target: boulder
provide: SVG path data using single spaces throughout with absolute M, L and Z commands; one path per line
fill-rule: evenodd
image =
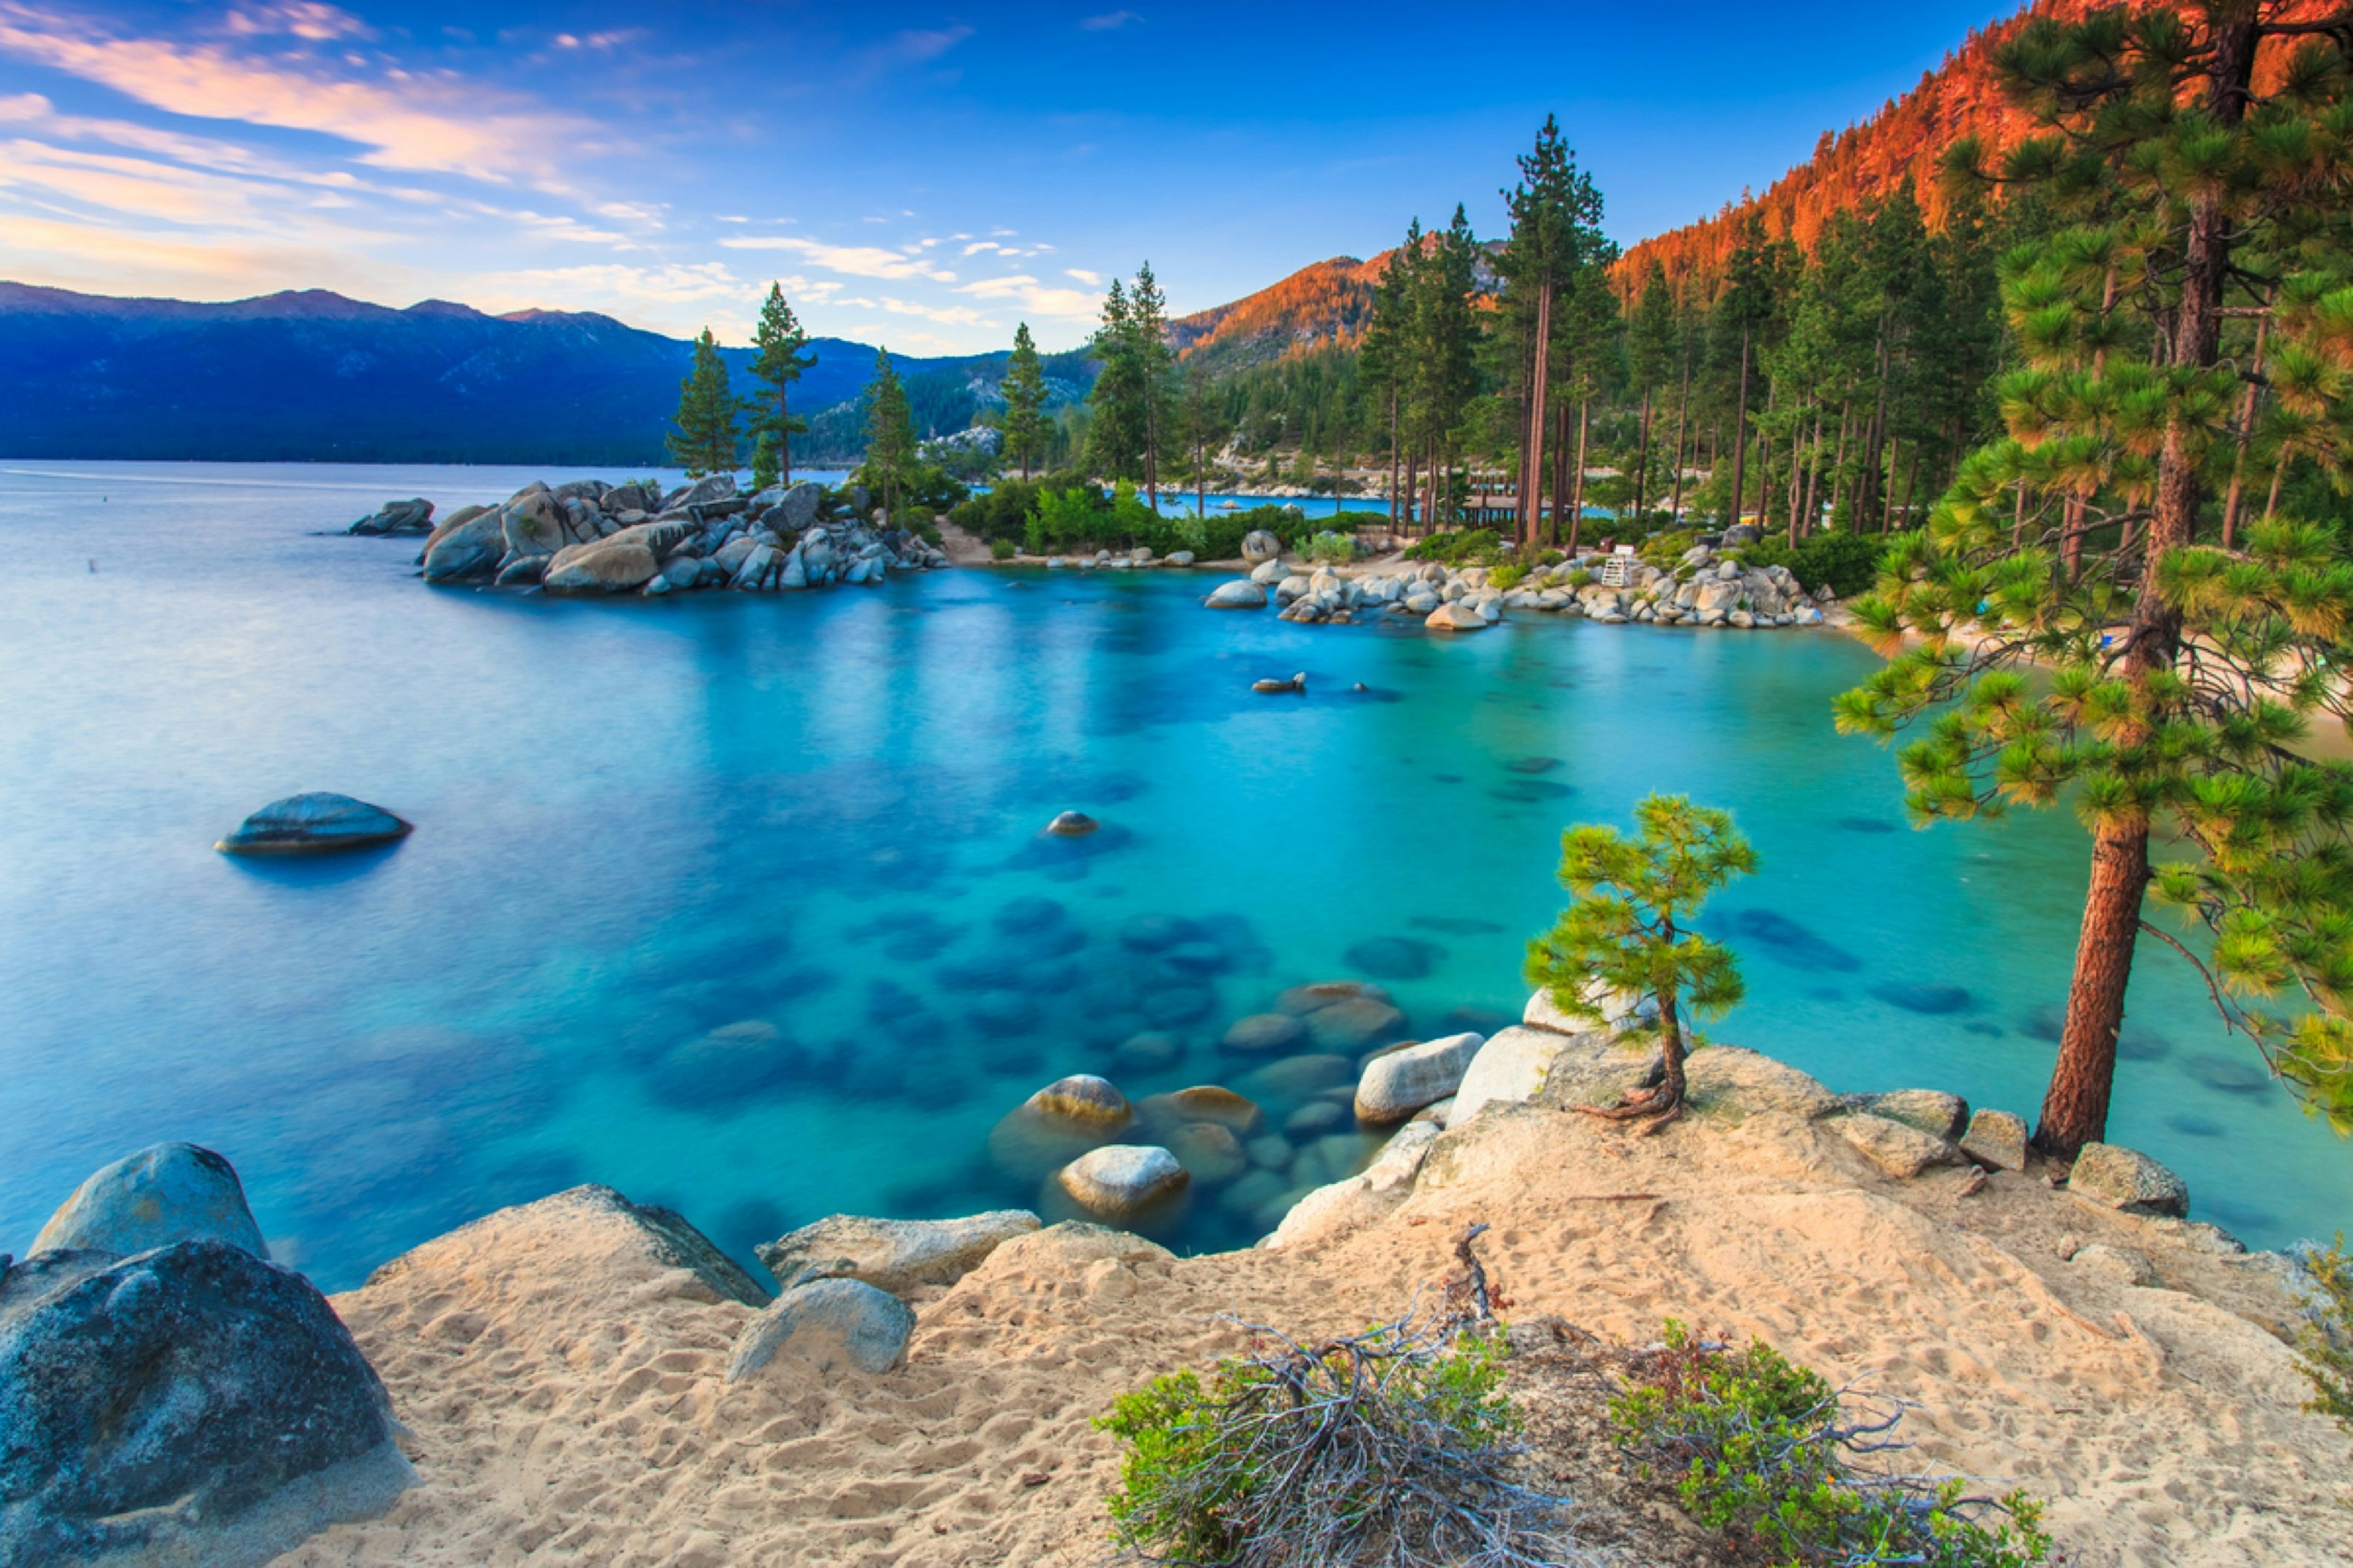
M 1138 1118 L 1145 1126 L 1157 1130 L 1193 1122 L 1210 1122 L 1226 1127 L 1245 1139 L 1259 1131 L 1264 1123 L 1264 1113 L 1255 1101 L 1229 1089 L 1217 1086 L 1195 1086 L 1169 1093 L 1150 1096 L 1136 1105 Z
M 1057 815 L 1044 830 L 1050 835 L 1068 837 L 1084 837 L 1097 831 L 1100 825 L 1094 818 L 1076 811 L 1067 810 Z
M 592 1279 L 615 1296 L 659 1286 L 661 1295 L 709 1304 L 729 1301 L 757 1309 L 769 1303 L 772 1295 L 681 1215 L 660 1205 L 635 1204 L 612 1188 L 589 1184 L 494 1212 L 388 1261 L 368 1278 L 371 1286 L 415 1273 L 476 1269 L 481 1258 L 526 1254 L 557 1260 L 569 1278 Z
M 511 554 L 525 556 L 549 556 L 574 543 L 583 542 L 574 531 L 567 530 L 561 513 L 543 496 L 536 496 L 505 509 L 502 520 L 502 535 Z
M 643 588 L 660 568 L 654 551 L 642 542 L 626 537 L 626 533 L 560 552 L 551 563 L 542 584 L 552 594 L 614 594 Z
M 456 520 L 429 538 L 422 560 L 424 581 L 436 584 L 489 580 L 508 552 L 501 510 L 485 510 L 461 522 Z
M 1943 1137 L 1883 1115 L 1862 1111 L 1839 1118 L 1831 1124 L 1857 1150 L 1889 1176 L 1900 1180 L 1910 1180 L 1932 1166 L 1957 1163 L 1962 1159 L 1959 1150 Z
M 1910 1126 L 1938 1139 L 1951 1141 L 1958 1138 L 1970 1120 L 1968 1103 L 1958 1096 L 1937 1090 L 1906 1089 L 1887 1092 L 1841 1096 L 1842 1101 L 1852 1110 L 1878 1116 Z
M 1165 559 L 1166 564 L 1175 567 L 1191 567 L 1197 560 L 1196 552 L 1187 550 L 1179 550 L 1170 552 Z
M 379 807 L 332 792 L 311 792 L 275 801 L 253 813 L 215 847 L 222 853 L 239 855 L 299 855 L 328 853 L 371 847 L 396 840 L 412 832 L 412 825 Z
M 1484 1040 L 1478 1033 L 1462 1033 L 1385 1052 L 1365 1065 L 1355 1096 L 1355 1110 L 1360 1121 L 1377 1126 L 1405 1121 L 1422 1108 L 1454 1094 Z
M 769 527 L 777 531 L 797 532 L 807 530 L 816 521 L 823 495 L 823 487 L 809 481 L 802 481 L 788 488 L 764 520 Z
M 450 532 L 485 514 L 498 509 L 470 503 L 435 523 L 420 549 L 416 563 L 421 567 L 433 546 Z
M 188 1142 L 158 1143 L 105 1166 L 86 1179 L 52 1215 L 32 1243 L 33 1254 L 64 1250 L 96 1251 L 124 1257 L 189 1240 L 216 1241 L 266 1258 L 267 1249 L 233 1166 L 218 1153 Z
M 1445 632 L 1473 631 L 1485 628 L 1492 619 L 1463 601 L 1451 604 L 1443 604 L 1430 613 L 1424 623 L 1428 629 Z
M 1288 569 L 1279 559 L 1268 559 L 1260 563 L 1248 574 L 1250 581 L 1262 586 L 1271 588 L 1282 583 L 1290 574 Z
M 1251 1164 L 1241 1141 L 1231 1128 L 1213 1121 L 1192 1121 L 1176 1126 L 1166 1136 L 1166 1146 L 1194 1180 L 1208 1185 L 1222 1184 L 1242 1174 Z
M 1409 1193 L 1440 1130 L 1434 1122 L 1415 1121 L 1399 1130 L 1360 1173 L 1321 1186 L 1300 1199 L 1285 1215 L 1274 1232 L 1259 1244 L 1271 1251 L 1294 1247 L 1336 1236 L 1379 1219 L 1401 1205 Z
M 2149 1258 L 2137 1250 L 2095 1242 L 2077 1248 L 2067 1260 L 2073 1269 L 2114 1286 L 2157 1288 L 2163 1282 Z
M 1575 1036 L 1517 1025 L 1504 1029 L 1484 1041 L 1470 1062 L 1454 1094 L 1447 1126 L 1462 1125 L 1491 1103 L 1517 1103 L 1534 1099 L 1544 1088 L 1556 1061 L 1574 1042 L 1599 1043 L 1599 1036 Z
M 2190 1198 L 2186 1183 L 2176 1173 L 2150 1157 L 2120 1146 L 2096 1142 L 2084 1145 L 2067 1179 L 2069 1192 L 2089 1202 L 2130 1214 L 2186 1217 Z
M 1267 602 L 1266 589 L 1256 584 L 1241 578 L 1221 584 L 1208 595 L 1204 602 L 1207 607 L 1221 609 L 1262 609 Z
M 1262 678 L 1252 681 L 1251 690 L 1261 694 L 1305 693 L 1305 672 L 1298 672 L 1288 678 Z
M 1306 1015 L 1305 1023 L 1311 1040 L 1320 1051 L 1354 1051 L 1395 1038 L 1405 1029 L 1406 1016 L 1388 1002 L 1364 995 L 1339 1001 Z
M 1277 1008 L 1285 1014 L 1302 1017 L 1345 1001 L 1363 999 L 1387 1004 L 1391 1000 L 1391 994 L 1386 988 L 1368 981 L 1339 980 L 1307 984 L 1286 988 L 1277 998 Z
M 1114 1131 L 1126 1125 L 1134 1114 L 1128 1101 L 1112 1083 L 1097 1075 L 1081 1074 L 1063 1078 L 1034 1093 L 1025 1103 L 1025 1110 L 1040 1117 Z
M 2023 1171 L 2027 1160 L 2028 1127 L 2021 1118 L 2004 1110 L 1980 1109 L 1971 1116 L 1967 1129 L 1958 1142 L 1963 1152 L 1980 1164 L 2012 1171 Z
M 1190 1178 L 1171 1152 L 1163 1147 L 1113 1144 L 1092 1150 L 1065 1166 L 1057 1179 L 1060 1187 L 1078 1205 L 1097 1217 L 1117 1222 L 1129 1221 L 1180 1193 Z
M 255 1568 L 330 1524 L 381 1513 L 416 1478 L 394 1443 L 396 1427 L 385 1390 L 324 1298 L 303 1278 L 227 1242 L 198 1238 L 120 1258 L 103 1251 L 51 1250 L 0 1272 L 0 1564 L 127 1563 Z
M 1727 1110 L 1737 1116 L 1767 1110 L 1782 1112 L 1810 1121 L 1834 1114 L 1842 1109 L 1838 1098 L 1810 1076 L 1760 1053 L 1736 1047 L 1711 1046 L 1691 1054 L 1686 1065 L 1688 1093 L 1695 1110 Z
M 903 1364 L 915 1321 L 913 1311 L 895 1297 L 858 1279 L 824 1277 L 788 1289 L 744 1326 L 735 1340 L 725 1378 L 731 1384 L 760 1372 L 784 1354 L 794 1371 L 821 1377 L 849 1368 L 870 1374 L 886 1373 Z
M 999 1210 L 955 1219 L 913 1221 L 834 1215 L 754 1248 L 761 1263 L 787 1289 L 821 1278 L 851 1278 L 898 1296 L 919 1287 L 953 1285 L 1007 1241 L 1039 1229 L 1039 1217 L 1026 1210 Z
M 1231 1025 L 1220 1040 L 1220 1049 L 1244 1055 L 1263 1055 L 1292 1050 L 1307 1037 L 1306 1026 L 1298 1018 L 1283 1013 L 1249 1015 Z
M 1242 558 L 1246 563 L 1255 566 L 1279 558 L 1282 548 L 1279 538 L 1271 531 L 1263 530 L 1251 530 L 1245 534 L 1240 546 Z
M 433 503 L 422 498 L 386 501 L 375 512 L 355 521 L 346 531 L 355 535 L 384 535 L 425 534 L 430 531 Z

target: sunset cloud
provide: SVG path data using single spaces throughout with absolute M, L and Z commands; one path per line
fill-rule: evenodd
M 822 268 L 845 275 L 882 279 L 922 279 L 948 284 L 956 281 L 956 274 L 922 257 L 875 247 L 837 246 L 799 237 L 779 236 L 731 236 L 717 242 L 723 248 L 733 250 L 770 250 L 792 253 Z

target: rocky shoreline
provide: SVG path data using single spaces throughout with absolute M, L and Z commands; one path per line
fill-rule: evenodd
M 1371 1155 L 1283 1198 L 1256 1250 L 1180 1260 L 1126 1228 L 1257 1170 L 1258 1107 L 1216 1084 L 1132 1103 L 1098 1076 L 1057 1079 L 1008 1114 L 991 1147 L 1044 1173 L 1049 1208 L 922 1221 L 836 1215 L 757 1249 L 776 1288 L 725 1256 L 682 1216 L 588 1186 L 491 1215 L 397 1258 L 332 1305 L 267 1252 L 227 1162 L 186 1145 L 162 1145 L 96 1173 L 65 1203 L 22 1262 L 0 1261 L 0 1405 L 13 1445 L 0 1467 L 0 1563 L 151 1561 L 189 1552 L 235 1568 L 294 1546 L 293 1564 L 471 1563 L 487 1531 L 543 1544 L 604 1531 L 594 1557 L 703 1563 L 792 1559 L 961 1563 L 1083 1560 L 1108 1451 L 1083 1426 L 1113 1393 L 1214 1348 L 1198 1310 L 1361 1314 L 1426 1263 L 1436 1222 L 1483 1217 L 1503 1238 L 1502 1278 L 1525 1314 L 1554 1310 L 1590 1328 L 1714 1313 L 1892 1381 L 1924 1410 L 1936 1461 L 2019 1475 L 2052 1497 L 2063 1540 L 2080 1563 L 2319 1562 L 2291 1548 L 2325 1511 L 2344 1445 L 2324 1420 L 2295 1414 L 2290 1335 L 2301 1266 L 2189 1218 L 2184 1184 L 2145 1155 L 2094 1144 L 2067 1171 L 2031 1155 L 2020 1118 L 1927 1089 L 1843 1097 L 1773 1058 L 1723 1045 L 1694 1052 L 1687 1121 L 1645 1139 L 1576 1113 L 1644 1080 L 1650 1058 L 1537 994 L 1511 1027 L 1376 1048 L 1360 1058 L 1331 1126 L 1391 1130 Z M 1375 989 L 1352 982 L 1299 989 L 1308 1007 L 1245 1022 L 1291 1038 L 1324 1011 L 1381 1005 Z M 639 1511 L 624 1506 L 638 1451 L 687 1472 Z M 172 1410 L 168 1426 L 86 1442 L 102 1409 Z M 2186 1500 L 2179 1474 L 2261 1466 Z M 913 1448 L 892 1415 L 909 1401 L 933 1412 Z M 195 1513 L 155 1506 L 154 1487 L 212 1500 Z M 2124 1472 L 2081 1454 L 2137 1444 Z M 768 1480 L 747 1495 L 727 1479 L 747 1464 Z M 269 1364 L 271 1398 L 236 1394 Z
M 427 584 L 537 587 L 562 595 L 660 595 L 720 587 L 761 592 L 822 588 L 837 584 L 879 585 L 892 574 L 944 569 L 949 558 L 913 531 L 896 526 L 861 486 L 833 491 L 810 481 L 740 495 L 733 475 L 715 475 L 661 494 L 641 481 L 615 486 L 596 479 L 527 486 L 501 504 L 463 506 L 436 525 L 427 500 L 393 501 L 346 531 L 360 536 L 425 535 L 417 563 Z

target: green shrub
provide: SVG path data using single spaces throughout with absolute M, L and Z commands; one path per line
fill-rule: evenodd
M 1519 562 L 1510 562 L 1493 568 L 1489 574 L 1488 585 L 1502 591 L 1514 588 L 1529 575 L 1530 566 Z
M 1094 1423 L 1124 1442 L 1119 1486 L 1108 1501 L 1117 1542 L 1145 1562 L 1255 1568 L 1527 1561 L 1506 1553 L 1550 1546 L 1563 1523 L 1559 1500 L 1524 1490 L 1512 1476 L 1522 1417 L 1504 1392 L 1501 1341 L 1409 1321 L 1307 1347 L 1265 1331 L 1254 1331 L 1273 1350 L 1222 1362 L 1205 1377 L 1188 1370 L 1158 1378 Z
M 1824 531 L 1808 535 L 1792 550 L 1782 536 L 1770 536 L 1741 551 L 1744 561 L 1751 566 L 1786 566 L 1810 593 L 1827 583 L 1842 599 L 1869 590 L 1875 582 L 1878 564 L 1888 547 L 1907 536 Z
M 1018 552 L 1018 547 L 1015 542 L 1008 538 L 999 538 L 990 542 L 990 552 L 993 559 L 1000 562 L 1011 560 Z
M 1571 570 L 1567 578 L 1567 586 L 1572 591 L 1592 584 L 1598 580 L 1594 574 L 1582 568 Z
M 1696 532 L 1687 529 L 1673 529 L 1652 533 L 1639 545 L 1639 558 L 1648 564 L 1662 569 L 1672 567 L 1696 544 Z
M 2343 1232 L 2337 1233 L 2331 1247 L 2306 1247 L 2302 1258 L 2316 1281 L 2305 1299 L 2306 1321 L 2298 1336 L 2304 1358 L 2300 1369 L 2315 1389 L 2314 1397 L 2303 1406 L 2306 1411 L 2334 1416 L 2341 1428 L 2353 1433 L 2353 1258 L 2347 1255 Z
M 1849 1419 L 1838 1393 L 1822 1378 L 1757 1341 L 1740 1350 L 1702 1343 L 1671 1319 L 1662 1350 L 1638 1358 L 1634 1382 L 1610 1402 L 1610 1419 L 1620 1442 L 1639 1454 L 1682 1467 L 1678 1490 L 1685 1508 L 1705 1526 L 1756 1537 L 1777 1568 L 1862 1568 L 1866 1565 L 1924 1564 L 1938 1568 L 2022 1568 L 2045 1561 L 2052 1542 L 2039 1528 L 2042 1503 L 2016 1490 L 1998 1500 L 1965 1497 L 1961 1481 L 1864 1471 L 1849 1456 L 1896 1447 L 1887 1436 L 1902 1414 Z
M 1305 542 L 1303 552 L 1308 561 L 1324 565 L 1342 565 L 1356 561 L 1358 552 L 1354 535 L 1325 531 L 1317 532 Z
M 1484 529 L 1471 531 L 1443 531 L 1428 535 L 1409 547 L 1406 552 L 1409 559 L 1437 562 L 1451 566 L 1493 564 L 1502 554 L 1502 548 L 1495 531 Z

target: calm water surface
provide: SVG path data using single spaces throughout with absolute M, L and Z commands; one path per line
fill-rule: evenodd
M 1287 1111 L 1309 1089 L 1216 1048 L 1225 1025 L 1291 984 L 1352 973 L 1374 939 L 1417 1030 L 1517 1010 L 1522 945 L 1560 902 L 1551 874 L 1565 822 L 1622 817 L 1643 791 L 1683 791 L 1735 808 L 1764 866 L 1722 901 L 1752 994 L 1714 1034 L 1775 1052 L 1847 1090 L 1927 1084 L 2031 1113 L 2050 1059 L 2085 871 L 2084 837 L 2063 816 L 1909 832 L 1886 752 L 1832 732 L 1827 702 L 1872 662 L 1836 634 L 1734 637 L 1537 622 L 1449 643 L 1409 630 L 1309 627 L 1198 610 L 1190 576 L 949 574 L 869 591 L 598 603 L 424 587 L 411 574 L 417 543 L 324 534 L 392 495 L 491 500 L 539 476 L 520 469 L 1 464 L 0 879 L 0 1250 L 16 1250 L 90 1168 L 154 1139 L 195 1139 L 235 1159 L 273 1245 L 333 1289 L 411 1244 L 491 1208 L 591 1179 L 682 1209 L 734 1250 L 828 1212 L 949 1213 L 1038 1196 L 987 1161 L 989 1128 L 1034 1087 L 1067 1071 L 1106 1070 L 1132 1094 L 1226 1080 Z M 2149 952 L 2136 980 L 2113 1132 L 2185 1173 L 2200 1213 L 2264 1246 L 2336 1228 L 2353 1197 L 2353 1152 L 2305 1117 L 2217 1027 L 2179 962 Z M 355 793 L 419 825 L 393 850 L 313 866 L 230 861 L 210 845 L 254 805 L 304 788 Z M 1219 1246 L 1254 1235 L 1247 1207 L 1199 1193 L 1177 1240 Z M 1146 1076 L 1110 1066 L 1120 1042 L 1156 1023 L 1187 1043 L 1181 1064 Z M 1196 922 L 1179 963 L 1134 952 L 1119 935 L 1145 915 Z M 1037 833 L 1061 808 L 1095 814 L 1106 831 L 1070 845 Z M 1250 679 L 1307 670 L 1305 700 L 1254 697 Z

